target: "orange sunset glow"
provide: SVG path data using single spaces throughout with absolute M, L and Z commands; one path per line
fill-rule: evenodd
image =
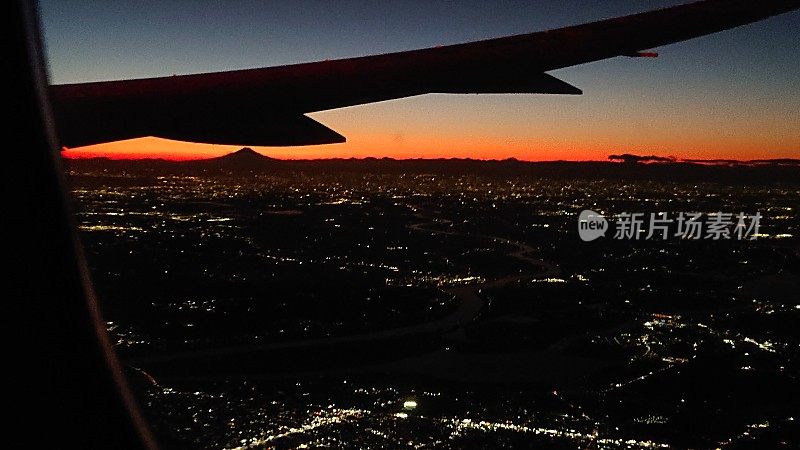
M 120 159 L 153 158 L 180 160 L 216 157 L 248 145 L 266 156 L 283 159 L 358 158 L 372 157 L 411 158 L 433 158 L 516 159 L 530 161 L 566 160 L 604 160 L 612 153 L 639 153 L 690 159 L 730 159 L 747 160 L 797 157 L 800 152 L 800 137 L 794 124 L 800 123 L 800 112 L 781 105 L 749 104 L 745 107 L 734 99 L 719 100 L 711 97 L 696 103 L 689 93 L 667 99 L 655 88 L 634 97 L 612 92 L 588 92 L 581 97 L 508 95 L 484 96 L 463 96 L 431 95 L 310 114 L 315 119 L 347 137 L 347 143 L 326 145 L 291 147 L 260 147 L 244 142 L 233 145 L 216 145 L 184 142 L 148 137 L 65 150 L 62 155 L 69 158 L 104 157 Z

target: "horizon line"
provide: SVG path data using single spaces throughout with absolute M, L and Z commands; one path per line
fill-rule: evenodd
M 539 160 L 520 159 L 515 157 L 501 158 L 443 157 L 398 158 L 386 156 L 345 157 L 313 158 L 276 158 L 262 153 L 248 147 L 244 147 L 219 156 L 179 158 L 121 155 L 117 158 L 112 155 L 90 154 L 84 155 L 78 154 L 64 155 L 62 150 L 60 157 L 64 160 L 87 160 L 130 161 L 160 161 L 177 163 L 215 160 L 227 156 L 232 155 L 247 149 L 263 157 L 277 161 L 295 162 L 358 161 L 384 160 L 389 161 L 460 161 L 493 162 L 546 163 L 588 163 L 643 164 L 671 164 L 680 163 L 726 165 L 769 163 L 783 163 L 800 164 L 800 158 L 735 159 L 716 159 L 679 158 L 672 156 L 665 156 L 625 154 L 611 155 L 604 159 L 561 159 Z

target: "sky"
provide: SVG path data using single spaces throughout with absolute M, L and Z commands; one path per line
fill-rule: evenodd
M 733 159 L 800 158 L 800 13 L 796 12 L 718 34 L 659 48 L 660 58 L 618 58 L 549 72 L 584 91 L 582 96 L 536 95 L 428 95 L 308 114 L 348 138 L 345 144 L 293 147 L 252 147 L 265 155 L 281 158 L 374 157 L 416 158 L 467 157 L 483 159 L 560 160 L 603 160 L 613 153 L 653 154 L 691 159 Z M 550 29 L 686 3 L 682 0 L 411 1 L 249 1 L 153 0 L 121 1 L 39 0 L 51 81 L 55 84 L 161 76 L 251 68 L 400 51 Z M 239 147 L 178 142 L 150 137 L 67 150 L 65 156 L 154 157 L 185 159 L 222 155 Z

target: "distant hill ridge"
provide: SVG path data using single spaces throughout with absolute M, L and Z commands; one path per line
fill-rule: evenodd
M 611 161 L 570 162 L 566 161 L 536 162 L 519 161 L 513 158 L 502 160 L 448 159 L 407 159 L 399 160 L 388 158 L 293 160 L 282 160 L 268 157 L 246 147 L 219 157 L 198 160 L 176 161 L 157 159 L 116 160 L 107 158 L 65 159 L 64 164 L 68 170 L 79 173 L 102 172 L 146 175 L 175 174 L 239 175 L 265 173 L 285 173 L 294 171 L 329 172 L 440 174 L 475 174 L 500 177 L 519 176 L 550 178 L 595 179 L 627 179 L 665 181 L 706 181 L 736 184 L 770 184 L 779 183 L 800 184 L 800 159 L 786 159 L 746 161 L 714 160 L 680 160 L 650 156 L 642 157 L 627 154 L 610 156 Z

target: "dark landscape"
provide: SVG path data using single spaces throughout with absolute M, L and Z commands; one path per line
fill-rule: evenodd
M 800 445 L 796 423 L 800 415 L 800 327 L 800 166 L 796 160 L 750 161 L 678 161 L 619 155 L 607 162 L 545 162 L 457 160 L 275 160 L 245 149 L 224 157 L 198 161 L 75 159 L 64 161 L 81 235 L 107 325 L 141 402 L 166 448 L 304 448 L 308 447 L 417 448 L 794 448 Z M 764 217 L 756 240 L 602 239 L 587 243 L 578 238 L 577 214 L 585 208 L 611 215 L 623 212 L 760 212 Z

